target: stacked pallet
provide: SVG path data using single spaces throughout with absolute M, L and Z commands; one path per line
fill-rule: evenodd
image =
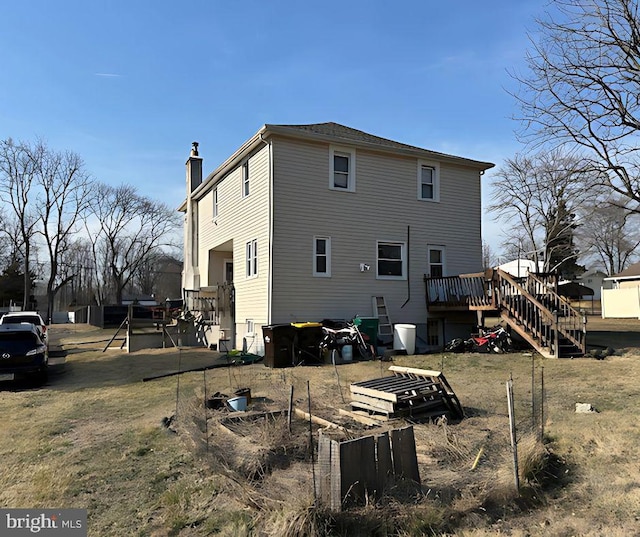
M 391 376 L 353 383 L 350 387 L 351 395 L 351 408 L 356 411 L 365 411 L 372 416 L 389 419 L 402 417 L 425 418 L 433 418 L 441 416 L 447 416 L 453 419 L 462 419 L 465 415 L 457 397 L 441 372 L 396 366 L 390 366 Z

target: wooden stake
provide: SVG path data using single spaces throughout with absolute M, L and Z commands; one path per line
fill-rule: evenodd
M 512 451 L 513 455 L 514 475 L 516 491 L 519 495 L 519 477 L 518 466 L 517 443 L 516 435 L 515 414 L 513 392 L 513 382 L 511 378 L 506 384 L 507 392 L 508 408 L 510 427 Z
M 310 383 L 308 380 L 307 383 L 308 401 L 309 419 L 310 445 L 310 450 L 312 469 L 313 482 L 314 498 L 314 505 L 317 504 L 317 494 L 316 481 L 315 468 L 314 453 L 313 432 L 311 416 L 311 404 L 310 387 Z
M 292 412 L 293 402 L 294 387 L 293 384 L 290 387 L 290 392 L 288 410 L 288 427 L 290 433 L 291 431 L 291 426 L 292 418 L 293 410 Z
M 540 442 L 544 442 L 544 430 L 545 422 L 544 407 L 545 399 L 544 376 L 544 366 L 541 369 L 541 402 L 540 406 L 541 412 L 540 437 Z
M 481 447 L 477 455 L 471 468 L 471 470 L 475 470 L 483 453 L 483 447 Z
M 206 370 L 203 370 L 203 376 L 204 398 L 204 417 L 205 427 L 206 445 L 206 449 L 207 455 L 209 452 L 209 441 L 207 413 L 207 393 L 206 374 Z
M 534 359 L 535 361 L 534 353 L 532 353 L 531 360 L 531 396 L 532 418 L 532 430 L 535 431 L 536 425 L 535 390 L 535 368 Z
M 180 384 L 180 375 L 177 376 L 176 397 L 176 406 L 175 411 L 174 418 L 177 422 L 178 414 L 178 404 L 179 400 Z M 178 364 L 178 370 L 180 373 L 181 369 L 181 349 L 179 349 L 178 352 L 179 357 Z
M 337 350 L 332 348 L 331 352 L 332 360 L 336 376 L 340 395 L 343 403 L 345 403 L 346 402 L 342 391 L 338 370 L 335 360 L 335 356 L 337 352 Z

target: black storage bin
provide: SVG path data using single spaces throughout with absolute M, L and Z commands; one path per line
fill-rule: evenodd
M 263 335 L 265 347 L 265 352 L 264 363 L 266 367 L 279 368 L 294 366 L 294 349 L 296 334 L 296 329 L 290 324 L 281 324 L 279 325 L 271 325 L 263 326 Z
M 296 365 L 303 363 L 306 364 L 317 364 L 323 362 L 320 350 L 320 344 L 324 336 L 321 323 L 309 322 L 303 323 L 292 323 L 296 331 L 295 346 L 294 351 L 295 355 Z

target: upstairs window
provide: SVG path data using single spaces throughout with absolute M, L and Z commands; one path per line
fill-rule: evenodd
M 352 192 L 355 191 L 355 151 L 350 149 L 342 148 L 334 148 L 332 147 L 330 151 L 330 189 L 337 190 L 348 191 Z
M 257 276 L 258 261 L 257 252 L 257 240 L 255 239 L 251 241 L 246 243 L 246 272 L 247 278 L 249 278 Z
M 218 193 L 217 189 L 213 189 L 213 220 L 217 219 L 219 213 L 218 200 Z
M 431 162 L 420 161 L 418 165 L 418 199 L 430 201 L 439 201 L 439 166 L 437 163 Z
M 250 187 L 249 166 L 249 162 L 248 160 L 243 163 L 242 168 L 242 197 L 248 197 L 250 192 Z
M 383 242 L 379 241 L 377 244 L 377 278 L 382 279 L 405 279 L 406 275 L 405 244 L 401 242 Z
M 439 278 L 444 277 L 445 271 L 445 254 L 444 247 L 438 246 L 430 246 L 428 249 L 428 258 L 429 276 L 433 278 Z
M 317 277 L 331 277 L 331 239 L 328 237 L 314 237 L 313 256 L 313 275 Z

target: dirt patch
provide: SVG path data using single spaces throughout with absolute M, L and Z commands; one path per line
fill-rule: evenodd
M 338 408 L 349 409 L 349 383 L 387 375 L 388 362 L 356 362 L 347 365 L 270 369 L 258 364 L 190 373 L 142 383 L 144 376 L 211 364 L 218 354 L 206 349 L 158 349 L 127 354 L 117 349 L 101 352 L 113 333 L 79 325 L 53 326 L 50 333 L 68 352 L 64 366 L 44 387 L 0 392 L 6 417 L 0 447 L 7 472 L 0 476 L 0 502 L 11 507 L 80 507 L 88 510 L 91 535 L 111 536 L 152 535 L 293 535 L 297 534 L 400 535 L 438 534 L 479 535 L 628 535 L 636 533 L 640 476 L 634 456 L 640 437 L 640 428 L 632 418 L 640 391 L 639 322 L 589 319 L 590 338 L 598 338 L 618 351 L 605 359 L 546 360 L 530 353 L 501 355 L 449 354 L 396 357 L 395 364 L 443 371 L 465 410 L 464 420 L 415 423 L 414 428 L 422 488 L 419 496 L 396 488 L 381 501 L 341 513 L 328 513 L 314 505 L 309 423 L 294 419 L 291 434 L 283 414 L 266 420 L 225 421 L 231 414 L 205 408 L 206 396 L 218 391 L 229 394 L 242 387 L 251 387 L 254 411 L 287 409 L 290 390 L 294 386 L 294 406 L 345 427 L 352 436 L 370 434 L 374 430 L 338 414 Z M 521 496 L 514 494 L 505 383 L 510 378 L 514 381 L 523 488 Z M 541 456 L 527 440 L 543 433 L 547 450 Z M 575 402 L 591 403 L 599 412 L 579 415 L 575 413 Z M 544 458 L 543 473 L 529 470 Z M 385 427 L 407 424 L 402 419 Z

